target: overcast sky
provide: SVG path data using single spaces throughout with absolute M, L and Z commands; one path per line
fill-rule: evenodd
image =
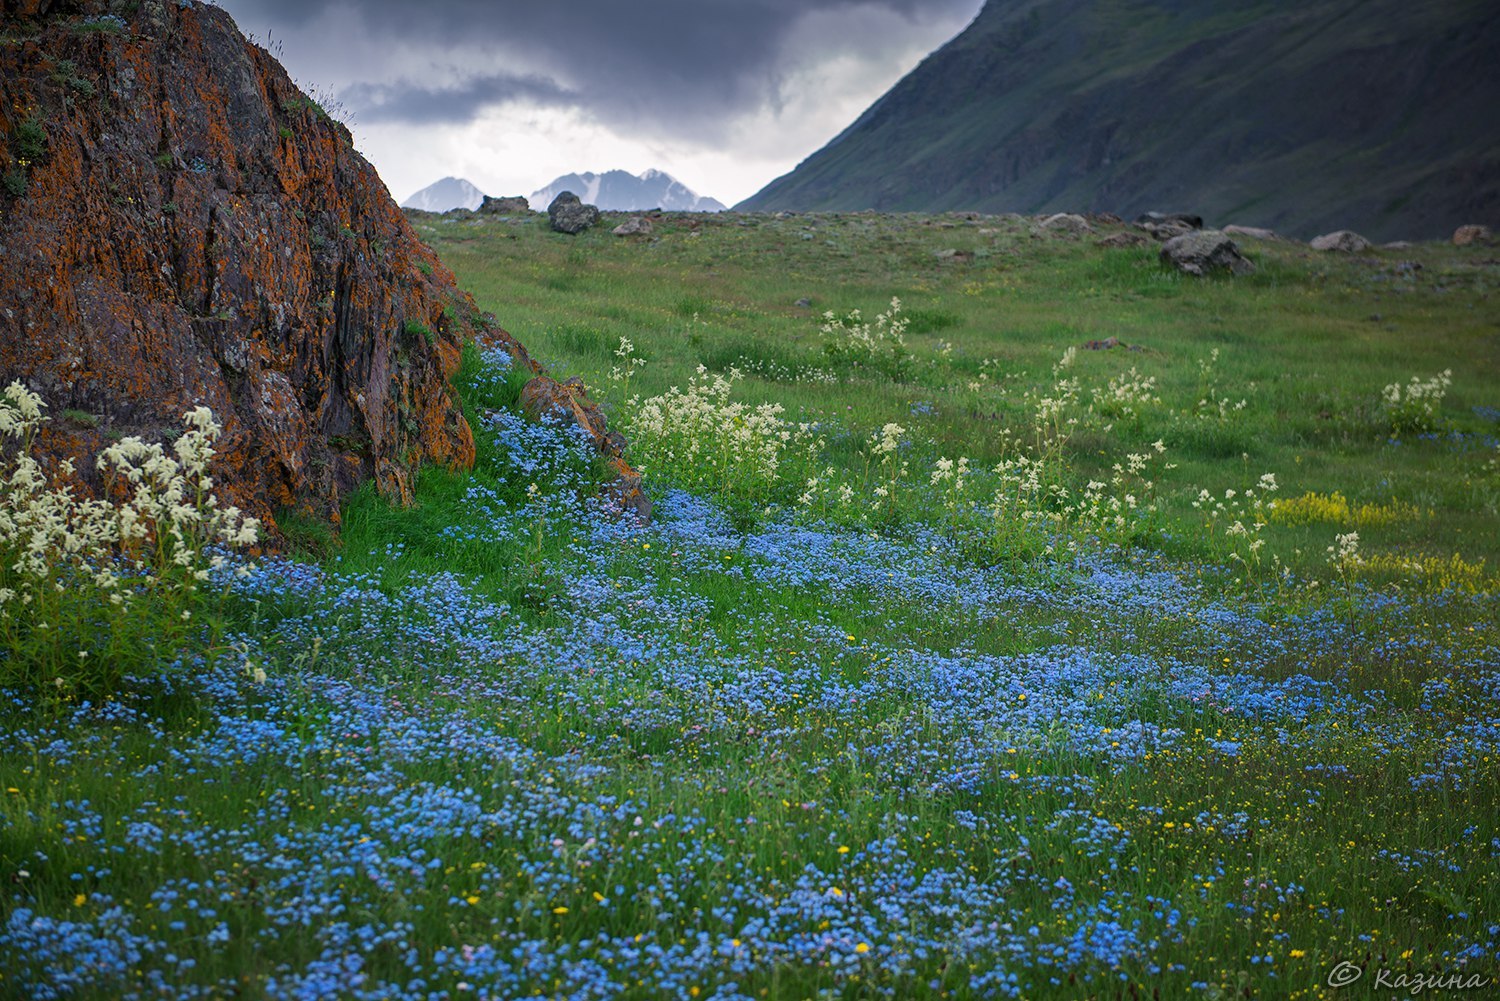
M 984 0 L 342 0 L 218 0 L 260 44 L 277 43 L 283 63 L 305 91 L 342 101 L 359 150 L 374 163 L 398 201 L 445 175 L 465 177 L 491 195 L 529 194 L 564 173 L 662 168 L 699 193 L 732 204 L 752 194 L 826 143 L 927 54 L 965 28 Z

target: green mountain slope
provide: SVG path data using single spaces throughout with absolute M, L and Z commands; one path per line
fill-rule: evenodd
M 991 0 L 966 31 L 929 57 L 828 145 L 736 208 L 761 210 L 1072 211 L 1196 211 L 1212 222 L 1266 225 L 1298 236 L 1347 226 L 1379 239 L 1438 237 L 1465 223 L 1500 218 L 1500 8 L 1487 0 L 1318 0 L 1224 4 L 1202 0 Z

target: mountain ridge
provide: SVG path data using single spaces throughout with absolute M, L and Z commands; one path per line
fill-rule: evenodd
M 699 195 L 664 171 L 652 168 L 635 176 L 623 170 L 610 170 L 600 174 L 589 172 L 562 175 L 532 194 L 529 199 L 532 205 L 543 208 L 563 191 L 572 191 L 584 202 L 608 211 L 638 211 L 656 208 L 672 211 L 723 211 L 727 206 L 713 198 Z
M 1291 10 L 1278 3 L 1252 2 L 1229 9 L 1200 0 L 991 0 L 965 31 L 929 56 L 823 148 L 735 208 L 744 210 L 1107 211 L 1129 216 L 1150 209 L 1192 210 L 1214 221 L 1262 225 L 1300 236 L 1351 225 L 1378 239 L 1445 236 L 1454 226 L 1500 215 L 1500 137 L 1473 124 L 1487 120 L 1500 102 L 1500 15 L 1480 0 L 1458 0 L 1439 9 L 1380 0 L 1315 0 Z
M 481 190 L 466 179 L 447 176 L 414 193 L 401 203 L 402 208 L 441 213 L 457 208 L 474 209 L 479 207 L 486 196 Z

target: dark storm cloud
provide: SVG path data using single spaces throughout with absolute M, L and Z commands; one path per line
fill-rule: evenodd
M 512 101 L 524 101 L 535 105 L 554 106 L 575 105 L 579 99 L 577 94 L 561 87 L 553 80 L 537 75 L 494 74 L 467 78 L 452 86 L 436 87 L 359 82 L 340 90 L 339 100 L 357 113 L 360 120 L 371 123 L 385 121 L 455 124 L 469 121 L 483 108 Z
M 829 54 L 878 51 L 899 42 L 873 28 L 862 29 L 858 13 L 894 13 L 912 21 L 974 13 L 980 0 L 485 0 L 358 0 L 220 0 L 245 31 L 267 32 L 296 43 L 300 29 L 344 21 L 355 35 L 404 54 L 426 57 L 436 69 L 423 80 L 398 79 L 366 66 L 339 95 L 363 121 L 464 121 L 484 107 L 519 98 L 550 104 L 565 103 L 612 122 L 650 123 L 657 129 L 688 130 L 778 102 L 788 44 L 825 49 Z M 796 37 L 813 13 L 848 13 L 836 38 Z M 519 75 L 493 69 L 519 60 L 529 71 Z M 487 70 L 474 69 L 476 53 L 490 60 Z M 319 40 L 333 56 L 340 39 Z

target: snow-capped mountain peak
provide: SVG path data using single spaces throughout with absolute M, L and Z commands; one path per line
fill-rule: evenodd
M 456 208 L 477 209 L 486 195 L 466 179 L 446 177 L 415 193 L 402 203 L 402 207 L 432 212 L 445 212 Z
M 655 208 L 671 211 L 722 211 L 726 206 L 711 197 L 700 196 L 665 172 L 651 167 L 636 176 L 622 170 L 612 170 L 599 174 L 588 172 L 563 175 L 531 195 L 530 203 L 540 209 L 548 205 L 563 191 L 572 191 L 584 202 L 608 211 L 638 211 Z

